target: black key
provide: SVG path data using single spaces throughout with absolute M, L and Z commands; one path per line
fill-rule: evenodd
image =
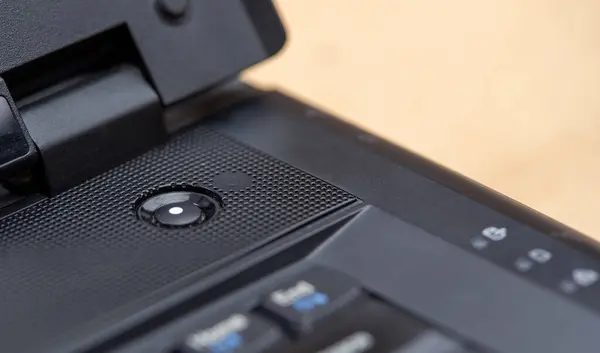
M 369 300 L 361 300 L 316 325 L 312 333 L 306 335 L 287 346 L 272 350 L 268 352 L 302 353 L 306 352 L 329 353 L 389 353 L 407 345 L 421 334 L 428 331 L 428 326 L 388 306 L 378 302 Z
M 271 292 L 263 305 L 265 309 L 293 330 L 305 332 L 310 331 L 315 322 L 324 318 L 345 306 L 355 299 L 359 297 L 360 289 L 354 281 L 342 274 L 323 268 L 313 268 L 288 282 L 284 283 L 275 290 Z
M 282 337 L 281 333 L 277 327 L 258 317 L 246 314 L 234 314 L 214 324 L 199 330 L 188 335 L 178 351 L 182 353 L 248 353 L 261 352 L 277 343 Z
M 469 353 L 462 348 L 460 344 L 435 331 L 427 331 L 416 337 L 408 343 L 392 352 L 395 353 Z

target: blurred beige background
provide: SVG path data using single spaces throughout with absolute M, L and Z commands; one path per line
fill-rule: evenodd
M 593 0 L 458 0 L 451 1 L 409 0 L 275 0 L 289 31 L 289 43 L 281 55 L 249 71 L 245 77 L 256 84 L 286 91 L 476 180 L 600 240 L 600 218 L 596 211 L 600 188 L 600 2 Z

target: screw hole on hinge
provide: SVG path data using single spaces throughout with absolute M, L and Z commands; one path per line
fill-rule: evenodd
M 191 4 L 190 5 L 190 0 L 156 0 L 156 7 L 157 11 L 162 18 L 171 24 L 181 24 L 185 20 L 186 16 L 189 12 Z

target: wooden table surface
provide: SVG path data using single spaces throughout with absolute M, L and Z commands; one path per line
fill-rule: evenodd
M 596 0 L 462 0 L 447 1 L 415 0 L 275 0 L 289 31 L 289 41 L 285 49 L 275 58 L 248 71 L 245 77 L 256 85 L 281 89 L 482 183 L 600 240 L 600 225 L 597 202 L 600 197 L 600 3 Z

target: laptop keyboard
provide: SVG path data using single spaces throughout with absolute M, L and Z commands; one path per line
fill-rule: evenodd
M 348 276 L 320 267 L 313 267 L 282 283 L 263 295 L 257 306 L 245 312 L 233 312 L 197 327 L 172 348 L 172 353 L 277 353 L 281 352 L 358 353 L 475 353 L 427 324 L 371 295 Z

